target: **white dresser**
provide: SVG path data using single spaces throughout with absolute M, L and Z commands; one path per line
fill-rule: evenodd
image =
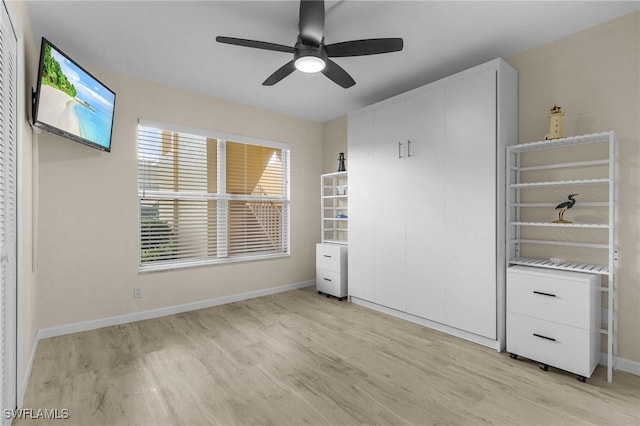
M 324 243 L 318 243 L 316 246 L 316 288 L 318 292 L 334 296 L 340 299 L 347 296 L 347 245 Z
M 599 275 L 521 266 L 515 266 L 507 269 L 507 349 L 514 359 L 521 356 L 540 362 L 542 369 L 547 370 L 551 366 L 575 373 L 580 381 L 585 381 L 592 373 L 599 362 L 600 346 L 600 314 L 601 296 Z

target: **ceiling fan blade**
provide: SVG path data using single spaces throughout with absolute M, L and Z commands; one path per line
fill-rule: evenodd
M 349 41 L 332 44 L 325 46 L 326 53 L 330 57 L 343 57 L 360 56 L 380 54 L 401 51 L 403 48 L 403 38 L 380 38 L 378 39 L 369 39 Z
M 352 77 L 342 68 L 338 64 L 331 60 L 327 58 L 325 67 L 321 72 L 331 80 L 345 89 L 351 87 L 356 84 Z
M 231 37 L 217 36 L 215 41 L 222 43 L 234 45 L 254 48 L 273 51 L 279 51 L 289 53 L 294 53 L 295 49 L 292 47 L 273 43 L 251 40 Z
M 299 25 L 299 33 L 303 43 L 311 45 L 320 46 L 324 36 L 325 10 L 324 0 L 301 0 L 300 4 Z
M 292 73 L 295 69 L 294 59 L 290 61 L 277 70 L 262 83 L 263 85 L 268 86 L 272 86 L 280 81 Z

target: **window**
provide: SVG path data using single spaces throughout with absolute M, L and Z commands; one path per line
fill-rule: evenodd
M 138 128 L 138 181 L 140 233 L 140 270 L 166 269 L 185 266 L 289 255 L 289 148 L 283 144 L 252 140 L 248 142 L 237 137 L 207 134 L 203 131 L 169 129 L 166 125 L 141 123 Z

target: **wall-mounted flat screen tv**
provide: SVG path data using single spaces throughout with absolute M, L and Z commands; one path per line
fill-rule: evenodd
M 43 37 L 41 47 L 37 86 L 33 99 L 33 125 L 94 148 L 109 152 L 111 147 L 115 99 L 115 93 L 108 88 Z

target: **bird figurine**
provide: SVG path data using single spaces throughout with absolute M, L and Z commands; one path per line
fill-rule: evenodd
M 580 194 L 568 194 L 568 201 L 558 204 L 555 208 L 557 211 L 558 209 L 559 219 L 555 220 L 551 223 L 573 223 L 563 219 L 564 212 L 568 209 L 572 208 L 576 202 L 574 197 Z

